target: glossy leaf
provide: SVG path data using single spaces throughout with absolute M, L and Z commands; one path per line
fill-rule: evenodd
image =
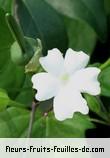
M 95 32 L 92 30 L 90 26 L 83 22 L 76 20 L 75 20 L 68 18 L 65 17 L 64 19 L 65 21 L 66 27 L 67 25 L 67 29 L 69 40 L 69 47 L 73 49 L 74 50 L 79 51 L 81 50 L 90 55 L 90 53 L 91 55 L 95 47 L 96 43 L 96 38 L 97 40 Z
M 17 13 L 20 21 L 21 28 L 22 28 L 25 35 L 29 37 L 36 38 L 34 39 L 38 38 L 42 41 L 44 52 L 45 55 L 46 53 L 46 51 L 55 47 L 56 47 L 64 51 L 67 47 L 67 38 L 64 25 L 62 20 L 56 12 L 56 11 L 51 8 L 45 1 L 37 0 L 26 0 L 20 1 L 22 0 L 16 0 L 18 7 Z
M 93 28 L 101 39 L 104 40 L 106 39 L 107 33 L 106 16 L 104 8 L 104 1 L 102 0 L 70 0 L 63 0 L 63 2 L 62 4 L 62 0 L 44 0 L 46 1 L 52 6 L 59 12 L 62 14 L 74 19 L 84 20 L 87 23 Z
M 103 96 L 107 96 L 110 97 L 110 66 L 105 68 L 101 71 L 99 78 L 101 85 L 101 93 Z

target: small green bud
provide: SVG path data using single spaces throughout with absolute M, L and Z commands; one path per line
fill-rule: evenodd
M 21 65 L 24 63 L 24 59 L 21 48 L 20 47 L 19 45 L 16 41 L 12 44 L 11 49 L 11 57 L 12 61 L 16 64 Z

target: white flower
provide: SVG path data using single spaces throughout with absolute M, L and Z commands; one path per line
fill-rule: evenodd
M 98 76 L 100 72 L 100 68 L 90 67 L 86 68 L 84 67 L 88 64 L 89 58 L 89 56 L 81 51 L 80 52 L 76 52 L 71 49 L 68 49 L 65 56 L 65 60 L 63 57 L 61 53 L 58 49 L 53 49 L 49 51 L 48 50 L 48 55 L 46 57 L 42 57 L 39 59 L 40 63 L 42 66 L 47 72 L 43 72 L 33 75 L 32 80 L 33 84 L 33 88 L 37 90 L 37 93 L 35 97 L 38 101 L 42 101 L 47 100 L 54 97 L 53 108 L 55 115 L 56 119 L 62 121 L 68 118 L 72 118 L 75 111 L 76 112 L 80 112 L 84 114 L 88 114 L 89 111 L 86 100 L 83 97 L 81 93 L 87 93 L 91 95 L 96 95 L 100 94 L 100 85 L 97 79 Z

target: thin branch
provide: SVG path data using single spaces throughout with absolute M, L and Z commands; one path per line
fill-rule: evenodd
M 89 120 L 95 123 L 104 124 L 102 125 L 110 126 L 110 124 L 107 122 L 100 120 L 92 118 L 89 119 Z
M 36 109 L 38 104 L 37 103 L 33 101 L 32 104 L 32 109 L 30 117 L 29 127 L 28 132 L 27 138 L 31 138 L 32 131 L 34 119 L 35 119 L 35 115 Z

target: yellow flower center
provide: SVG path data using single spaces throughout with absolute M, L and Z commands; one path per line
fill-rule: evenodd
M 68 74 L 63 74 L 61 77 L 61 82 L 63 82 L 63 84 L 67 83 L 69 79 L 70 78 Z

